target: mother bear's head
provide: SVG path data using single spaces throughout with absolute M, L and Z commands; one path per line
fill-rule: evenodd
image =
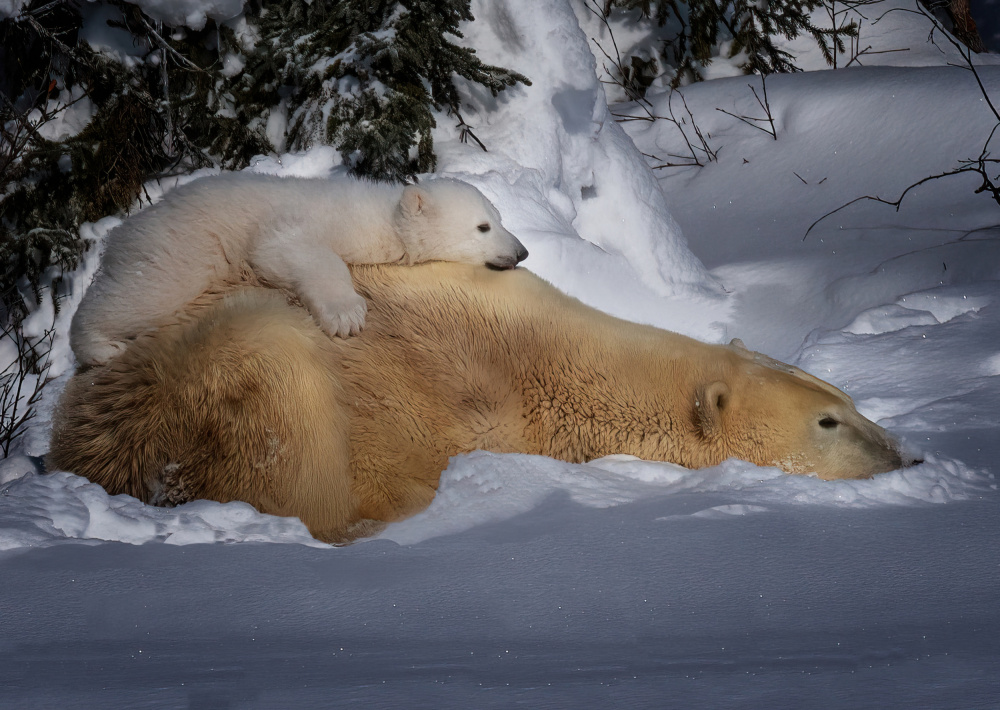
M 731 352 L 719 378 L 699 385 L 695 395 L 695 422 L 709 447 L 725 457 L 736 457 L 766 466 L 775 466 L 792 473 L 815 473 L 822 479 L 863 478 L 900 468 L 904 462 L 897 445 L 882 428 L 858 413 L 851 398 L 836 388 L 796 368 L 748 350 L 738 339 L 728 347 Z

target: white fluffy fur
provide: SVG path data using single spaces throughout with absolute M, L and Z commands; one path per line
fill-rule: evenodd
M 347 178 L 324 180 L 233 173 L 196 180 L 169 193 L 161 202 L 136 214 L 111 233 L 100 270 L 82 302 L 71 326 L 71 345 L 81 365 L 100 365 L 118 354 L 137 334 L 164 324 L 198 296 L 219 285 L 239 279 L 242 269 L 249 267 L 263 280 L 295 293 L 326 333 L 343 337 L 359 332 L 364 324 L 367 304 L 354 290 L 346 264 L 410 263 L 438 260 L 511 268 L 528 255 L 522 244 L 501 226 L 499 213 L 476 188 L 456 180 L 436 179 L 407 187 L 362 182 Z

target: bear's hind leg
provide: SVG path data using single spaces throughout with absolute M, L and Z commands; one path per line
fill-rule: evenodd
M 189 320 L 140 337 L 114 363 L 78 374 L 68 386 L 53 439 L 51 462 L 58 466 L 85 475 L 107 487 L 111 493 L 128 492 L 150 502 L 169 504 L 196 498 L 248 502 L 264 513 L 300 517 L 314 535 L 328 541 L 345 540 L 358 515 L 350 478 L 347 413 L 342 405 L 333 348 L 303 309 L 289 306 L 278 291 L 246 288 L 196 312 Z M 123 383 L 144 372 L 142 395 Z M 101 412 L 97 417 L 73 416 L 82 411 Z

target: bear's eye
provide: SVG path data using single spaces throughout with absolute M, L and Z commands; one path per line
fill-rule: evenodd
M 838 426 L 839 422 L 831 417 L 824 417 L 818 421 L 820 427 L 829 429 L 834 428 Z
M 482 223 L 477 226 L 477 229 L 481 232 L 485 233 L 490 231 L 491 227 L 489 223 Z

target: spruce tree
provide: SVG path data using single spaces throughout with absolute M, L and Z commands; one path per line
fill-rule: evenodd
M 818 27 L 811 21 L 810 12 L 824 5 L 823 0 L 679 0 L 606 0 L 602 10 L 606 18 L 613 12 L 637 12 L 641 18 L 653 19 L 662 28 L 666 29 L 659 57 L 672 76 L 671 86 L 702 80 L 702 71 L 720 52 L 723 42 L 728 41 L 728 58 L 746 55 L 739 67 L 748 74 L 788 73 L 798 71 L 793 56 L 778 47 L 775 40 L 779 37 L 791 40 L 803 34 L 812 36 L 826 60 L 832 64 L 834 48 L 841 52 L 845 50 L 844 37 L 856 36 L 857 27 L 852 23 L 836 30 Z M 637 84 L 648 86 L 656 67 L 646 65 L 643 70 L 645 75 Z
M 335 144 L 354 173 L 381 180 L 402 180 L 417 173 L 431 171 L 435 165 L 431 133 L 435 123 L 433 109 L 456 112 L 461 104 L 452 78 L 459 76 L 498 92 L 517 83 L 529 83 L 525 76 L 481 62 L 473 50 L 456 45 L 448 36 L 461 37 L 459 22 L 473 20 L 467 0 L 378 0 L 345 0 L 336 3 L 299 0 L 274 0 L 247 14 L 259 34 L 251 44 L 227 31 L 225 38 L 227 48 L 246 57 L 243 73 L 224 83 L 221 95 L 231 95 L 247 123 L 262 127 L 270 111 L 283 99 L 289 115 L 286 149 L 299 150 L 315 143 Z
M 78 40 L 85 5 L 69 0 L 31 0 L 17 17 L 0 20 L 0 291 L 5 321 L 27 311 L 21 292 L 26 285 L 37 292 L 40 275 L 51 266 L 73 268 L 84 246 L 78 236 L 81 222 L 124 211 L 143 198 L 142 185 L 150 179 L 184 173 L 205 165 L 240 170 L 255 156 L 276 150 L 266 126 L 283 112 L 289 117 L 279 143 L 292 152 L 318 144 L 335 145 L 353 173 L 378 180 L 402 181 L 436 166 L 431 135 L 437 109 L 457 113 L 460 105 L 455 76 L 480 84 L 496 93 L 528 79 L 517 73 L 482 63 L 474 50 L 457 45 L 460 22 L 473 20 L 469 0 L 258 0 L 247 5 L 243 21 L 218 25 L 210 21 L 202 30 L 164 27 L 126 0 L 108 0 L 122 15 L 111 24 L 131 34 L 136 47 L 149 49 L 123 62 Z M 38 128 L 51 118 L 52 98 L 80 90 L 94 106 L 93 118 L 82 132 L 59 140 L 45 138 Z

